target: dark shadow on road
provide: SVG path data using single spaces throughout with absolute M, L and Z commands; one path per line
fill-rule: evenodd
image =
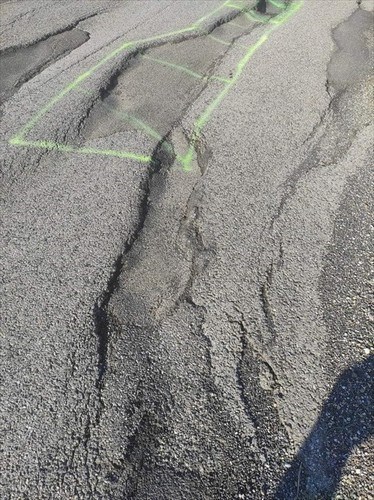
M 373 421 L 373 410 L 374 394 L 373 390 L 374 356 L 371 355 L 361 362 L 347 369 L 338 379 L 328 399 L 324 404 L 319 418 L 284 477 L 275 495 L 275 499 L 279 500 L 306 499 L 330 499 L 336 490 L 341 478 L 343 468 L 352 450 L 373 435 L 374 428 Z
M 258 5 L 257 3 L 256 9 L 261 13 L 266 13 L 267 5 L 266 6 L 267 0 L 259 0 Z

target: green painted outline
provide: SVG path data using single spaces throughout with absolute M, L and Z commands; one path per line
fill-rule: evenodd
M 287 4 L 281 1 L 277 0 L 267 0 L 269 3 L 278 9 L 286 9 L 287 5 Z
M 227 42 L 211 34 L 209 34 L 208 37 L 217 42 L 218 43 L 219 43 L 226 46 L 230 46 L 232 44 L 229 42 Z
M 151 137 L 156 139 L 161 142 L 162 136 L 155 130 L 149 125 L 134 115 L 126 112 L 120 111 L 114 108 L 103 101 L 99 101 L 99 105 L 107 109 L 112 113 L 116 115 L 122 121 L 133 124 L 132 125 L 136 128 L 144 131 Z M 88 92 L 81 88 L 77 88 L 78 91 L 87 95 L 92 95 L 92 92 Z
M 228 7 L 241 11 L 244 9 L 243 5 L 241 6 L 235 4 L 230 1 L 225 5 Z
M 143 163 L 149 163 L 151 160 L 151 156 L 141 155 L 135 153 L 116 150 L 109 150 L 86 147 L 77 147 L 50 141 L 31 141 L 16 137 L 9 141 L 11 144 L 19 146 L 27 146 L 63 152 L 90 154 L 100 154 L 106 156 L 111 156 L 121 158 L 126 158 L 136 160 Z
M 151 156 L 139 154 L 132 152 L 107 149 L 109 150 L 86 147 L 76 147 L 51 141 L 39 140 L 35 141 L 27 140 L 25 137 L 47 112 L 58 102 L 70 92 L 75 89 L 105 63 L 120 53 L 129 48 L 164 38 L 168 38 L 194 30 L 206 19 L 223 8 L 230 7 L 245 10 L 239 6 L 231 4 L 230 0 L 226 0 L 223 4 L 198 20 L 192 25 L 183 29 L 135 41 L 126 42 L 108 54 L 97 63 L 79 76 L 54 97 L 27 122 L 16 135 L 9 140 L 10 145 L 22 146 L 67 152 L 86 154 L 95 154 L 135 160 L 145 164 L 151 162 Z M 297 0 L 286 7 L 284 11 L 275 17 L 266 21 L 274 25 L 262 35 L 259 40 L 248 48 L 246 53 L 239 62 L 231 79 L 226 81 L 224 88 L 197 119 L 194 124 L 188 151 L 185 156 L 177 156 L 177 160 L 181 163 L 185 171 L 191 171 L 196 144 L 203 129 L 214 111 L 239 79 L 244 69 L 256 51 L 266 42 L 273 31 L 284 23 L 296 12 L 301 8 L 304 0 Z M 131 120 L 153 137 L 160 138 L 159 134 L 142 121 L 131 115 L 119 112 L 123 116 L 129 121 Z M 194 75 L 202 76 L 184 67 L 168 63 L 172 67 Z M 222 77 L 214 77 L 218 80 Z M 249 13 L 245 12 L 249 18 Z
M 226 24 L 229 26 L 233 26 L 237 28 L 244 29 L 247 27 L 239 24 L 234 21 L 230 21 Z
M 142 58 L 146 59 L 164 66 L 169 67 L 176 70 L 184 73 L 196 79 L 205 80 L 211 80 L 209 79 L 220 81 L 226 83 L 230 81 L 229 79 L 214 75 L 210 76 L 203 75 L 195 72 L 184 66 L 180 65 L 167 61 L 163 59 L 156 58 L 146 55 L 142 55 Z

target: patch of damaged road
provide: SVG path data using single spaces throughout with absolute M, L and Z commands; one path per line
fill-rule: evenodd
M 211 153 L 203 137 L 197 142 L 192 171 L 187 175 L 176 167 L 176 158 L 188 148 L 188 134 L 182 127 L 183 117 L 208 84 L 209 79 L 217 76 L 214 71 L 234 41 L 257 25 L 247 23 L 241 33 L 226 25 L 231 19 L 241 23 L 241 13 L 235 13 L 207 28 L 206 33 L 152 47 L 144 47 L 130 58 L 112 78 L 88 112 L 80 129 L 80 140 L 84 142 L 93 140 L 146 124 L 155 133 L 152 160 L 142 183 L 137 224 L 114 264 L 107 286 L 95 303 L 93 310 L 97 342 L 96 413 L 94 418 L 88 417 L 83 441 L 92 466 L 86 461 L 87 475 L 93 497 L 112 498 L 177 498 L 177 493 L 185 491 L 192 498 L 260 498 L 270 498 L 283 473 L 283 450 L 289 448 L 289 437 L 276 409 L 275 396 L 282 397 L 282 389 L 272 366 L 252 341 L 243 314 L 238 312 L 240 320 L 228 316 L 227 323 L 240 339 L 241 351 L 237 364 L 238 393 L 254 433 L 240 436 L 221 402 L 211 359 L 212 342 L 203 330 L 207 309 L 195 301 L 192 290 L 195 281 L 215 257 L 215 242 L 203 226 L 204 177 Z M 259 296 L 271 339 L 277 334 L 271 302 L 272 277 L 282 265 L 283 255 L 281 232 L 278 221 L 286 204 L 296 191 L 299 179 L 311 169 L 328 165 L 344 154 L 367 117 L 354 115 L 354 122 L 347 124 L 343 109 L 361 99 L 359 92 L 362 76 L 340 87 L 336 80 L 347 82 L 346 76 L 336 76 L 333 58 L 330 64 L 327 91 L 334 84 L 336 91 L 321 122 L 307 142 L 310 152 L 305 161 L 287 181 L 281 203 L 271 222 L 270 232 L 276 234 L 274 262 L 270 263 L 263 284 L 259 283 Z M 88 40 L 89 35 L 73 26 L 65 32 L 53 35 L 33 46 L 2 53 L 0 62 L 14 69 L 14 73 L 0 81 L 0 89 L 5 100 L 23 83 L 55 61 Z M 177 322 L 188 331 L 187 337 L 167 338 L 168 325 Z M 177 432 L 183 416 L 191 414 L 191 440 Z M 337 131 L 341 149 L 331 151 L 323 139 Z M 296 477 L 297 495 L 307 493 L 307 470 L 303 471 L 303 477 Z M 189 445 L 193 462 L 206 453 L 200 469 L 182 454 Z M 367 26 L 367 19 L 355 15 L 347 22 Z M 221 471 L 209 464 L 211 453 L 222 465 Z M 187 375 L 177 366 L 184 363 L 192 368 Z M 180 66 L 172 70 L 162 62 Z M 196 376 L 196 387 L 187 378 Z M 267 474 L 270 467 L 273 477 L 270 483 Z M 186 78 L 186 68 L 195 74 Z M 160 89 L 155 87 L 155 81 L 162 82 Z M 168 97 L 179 93 L 177 101 Z M 196 428 L 200 429 L 200 436 L 193 435 Z M 260 2 L 260 10 L 264 12 L 264 2 Z M 207 442 L 212 449 L 206 452 Z
M 97 15 L 97 12 L 80 18 L 73 23 L 60 30 L 48 34 L 32 44 L 23 46 L 10 47 L 0 51 L 0 107 L 25 83 L 43 71 L 49 66 L 79 47 L 88 41 L 90 37 L 88 32 L 78 28 L 80 23 Z
M 128 276 L 129 270 L 125 263 L 134 260 L 137 264 L 142 263 L 143 268 L 137 272 L 143 281 L 146 275 L 150 276 L 149 291 L 154 284 L 154 272 L 155 262 L 166 257 L 170 252 L 170 259 L 175 261 L 175 246 L 183 249 L 177 267 L 174 262 L 175 273 L 165 285 L 171 288 L 158 293 L 158 300 L 169 304 L 156 307 L 163 315 L 182 299 L 192 302 L 187 292 L 194 274 L 198 275 L 196 259 L 193 252 L 186 256 L 193 246 L 200 255 L 204 250 L 198 228 L 198 183 L 205 170 L 209 152 L 202 138 L 197 141 L 193 171 L 186 174 L 178 169 L 170 169 L 176 162 L 176 148 L 181 155 L 188 146 L 187 133 L 179 125 L 191 105 L 208 85 L 209 76 L 222 59 L 234 41 L 250 32 L 257 25 L 247 22 L 240 33 L 228 29 L 230 41 L 223 44 L 210 40 L 207 36 L 222 28 L 229 22 L 242 16 L 240 12 L 234 12 L 206 27 L 203 33 L 188 35 L 181 40 L 162 42 L 155 48 L 153 43 L 150 49 L 144 48 L 129 56 L 119 70 L 110 78 L 106 88 L 100 90 L 100 99 L 93 104 L 84 121 L 81 134 L 85 141 L 98 137 L 105 137 L 127 128 L 134 128 L 134 118 L 158 132 L 155 136 L 155 148 L 152 154 L 148 173 L 141 186 L 142 197 L 139 206 L 138 223 L 123 250 L 116 260 L 107 288 L 98 299 L 94 307 L 94 312 L 98 345 L 98 387 L 102 387 L 107 367 L 110 337 L 110 300 L 126 275 L 127 288 L 130 281 Z M 160 228 L 168 211 L 164 207 L 168 204 L 166 200 L 174 197 L 176 191 L 184 194 L 178 204 L 177 231 L 161 235 L 165 243 L 156 244 L 155 221 Z M 184 68 L 196 65 L 205 78 L 173 79 L 173 71 L 160 64 L 148 62 L 154 60 L 170 61 L 170 56 L 176 61 L 184 60 Z M 134 259 L 131 255 L 139 253 L 139 246 L 150 248 L 149 269 L 145 269 L 148 256 Z M 175 281 L 184 265 L 187 276 L 179 288 L 179 294 L 175 290 Z M 173 102 L 168 97 L 179 93 L 183 98 Z M 160 247 L 168 248 L 163 255 L 155 256 Z M 149 74 L 162 70 L 158 78 L 149 78 Z M 155 88 L 155 81 L 161 82 L 160 88 Z M 161 115 L 159 105 L 161 101 L 164 105 Z M 179 238 L 184 240 L 182 244 L 176 242 Z M 151 304 L 147 309 L 157 309 Z M 145 243 L 144 238 L 154 243 Z M 131 102 L 131 110 L 126 106 Z
M 185 342 L 180 339 L 163 339 L 163 330 L 176 312 L 190 316 L 190 344 L 185 352 L 204 352 L 204 365 L 200 367 L 203 389 L 209 401 L 210 414 L 206 432 L 218 433 L 234 458 L 223 480 L 214 468 L 208 473 L 191 469 L 183 481 L 185 490 L 199 498 L 204 494 L 231 495 L 239 489 L 240 496 L 269 494 L 282 474 L 282 452 L 288 441 L 287 433 L 277 414 L 272 394 L 279 389 L 272 367 L 249 343 L 247 331 L 241 327 L 242 353 L 237 369 L 238 389 L 248 417 L 255 430 L 247 439 L 231 435 L 230 420 L 221 404 L 219 390 L 214 381 L 211 364 L 211 341 L 204 333 L 205 307 L 194 302 L 191 291 L 194 282 L 214 256 L 214 243 L 201 229 L 201 202 L 204 195 L 201 180 L 210 153 L 202 138 L 196 145 L 194 168 L 187 175 L 175 166 L 177 154 L 182 154 L 188 146 L 188 135 L 181 126 L 182 117 L 208 84 L 203 78 L 175 78 L 181 68 L 192 68 L 197 75 L 211 75 L 233 41 L 252 30 L 256 25 L 247 23 L 241 34 L 226 33 L 230 41 L 221 44 L 204 34 L 183 41 L 169 42 L 134 55 L 122 71 L 114 75 L 108 88 L 101 93 L 102 99 L 93 106 L 82 128 L 82 136 L 87 140 L 109 136 L 134 124 L 133 115 L 162 136 L 155 146 L 147 177 L 143 183 L 138 225 L 115 264 L 108 286 L 96 303 L 94 311 L 98 344 L 98 369 L 97 384 L 100 406 L 91 436 L 100 443 L 95 449 L 100 455 L 100 470 L 96 471 L 109 491 L 133 498 L 152 491 L 155 496 L 164 494 L 168 483 L 170 498 L 181 486 L 173 483 L 180 474 L 179 467 L 174 462 L 159 464 L 160 446 L 168 441 L 171 453 L 175 453 L 172 435 L 172 414 L 182 404 L 171 380 L 173 369 L 168 366 L 170 352 L 161 352 L 160 346 L 173 342 Z M 226 23 L 241 16 L 238 12 L 229 19 L 222 19 L 206 30 L 213 36 L 218 28 L 220 38 Z M 104 444 L 103 437 L 109 432 L 119 432 L 123 440 L 112 448 Z M 121 407 L 127 416 L 113 415 L 113 393 L 122 394 Z M 273 476 L 270 484 L 265 476 L 270 463 Z M 168 98 L 178 91 L 183 97 L 175 102 Z M 180 66 L 172 71 L 164 66 L 165 61 Z M 159 102 L 165 103 L 165 113 L 160 115 Z M 217 454 L 227 453 L 217 444 Z M 162 89 L 155 88 L 155 82 L 162 82 Z M 161 474 L 163 484 L 154 479 Z M 146 77 L 156 72 L 157 78 Z M 168 345 L 167 350 L 176 349 Z
M 133 373 L 136 395 L 141 387 L 141 397 L 123 404 L 134 418 L 122 448 L 122 457 L 114 468 L 106 473 L 114 488 L 126 492 L 128 499 L 151 489 L 158 495 L 164 490 L 149 479 L 160 472 L 158 461 L 160 443 L 170 442 L 171 400 L 177 406 L 170 379 L 173 372 L 167 365 L 168 359 L 156 345 L 162 344 L 163 323 L 167 323 L 175 310 L 182 316 L 181 308 L 186 307 L 194 318 L 190 327 L 193 343 L 189 349 L 197 351 L 204 345 L 207 381 L 203 384 L 209 393 L 210 403 L 217 415 L 222 416 L 222 408 L 218 408 L 219 393 L 211 373 L 210 340 L 204 334 L 205 307 L 195 303 L 189 291 L 194 280 L 214 256 L 214 244 L 201 232 L 200 203 L 203 196 L 201 174 L 206 169 L 199 164 L 199 159 L 206 157 L 203 143 L 195 159 L 196 167 L 188 178 L 172 168 L 178 148 L 182 151 L 187 140 L 179 124 L 190 102 L 179 102 L 174 109 L 169 109 L 165 120 L 148 113 L 141 118 L 165 134 L 155 149 L 149 178 L 145 187 L 139 226 L 130 244 L 117 261 L 113 279 L 96 318 L 98 325 L 105 316 L 104 329 L 98 328 L 100 352 L 106 356 L 99 355 L 100 391 L 107 422 L 111 420 L 110 399 L 112 391 L 120 388 L 130 394 L 129 386 L 118 381 L 114 375 L 119 360 L 132 353 L 134 359 L 126 359 L 122 373 Z M 270 229 L 280 239 L 275 241 L 276 259 L 270 266 L 260 296 L 271 338 L 277 334 L 271 304 L 272 276 L 283 262 L 281 232 L 278 223 L 283 210 L 296 191 L 300 179 L 312 169 L 335 164 L 348 150 L 358 132 L 370 120 L 369 113 L 358 113 L 367 94 L 366 79 L 369 67 L 364 36 L 371 24 L 371 14 L 358 10 L 333 32 L 337 47 L 328 69 L 327 90 L 331 98 L 321 122 L 307 141 L 308 154 L 305 160 L 294 172 L 284 186 L 284 196 L 270 223 Z M 272 495 L 275 482 L 282 477 L 282 452 L 289 447 L 288 433 L 277 412 L 272 394 L 282 392 L 271 364 L 260 355 L 252 344 L 243 320 L 236 327 L 242 342 L 242 354 L 237 367 L 238 390 L 247 414 L 255 429 L 254 436 L 242 444 L 238 454 L 241 465 L 235 471 L 236 480 L 240 475 L 239 495 Z M 108 107 L 121 109 L 121 88 L 132 88 L 150 59 L 161 59 L 173 55 L 173 44 L 151 50 L 149 60 L 135 59 L 111 89 L 116 95 L 106 94 Z M 313 487 L 313 470 L 305 464 L 292 469 L 294 475 L 278 494 L 279 498 L 287 498 L 291 495 L 308 495 Z M 235 490 L 229 479 L 224 487 L 214 470 L 209 477 L 191 470 L 185 486 L 189 492 L 201 492 L 201 483 L 206 480 L 209 493 L 217 488 L 221 495 Z M 129 123 L 109 123 L 97 109 L 88 121 L 86 131 L 99 129 L 101 134 L 108 135 Z M 164 486 L 178 476 L 178 469 L 172 463 L 162 469 Z M 343 41 L 353 39 L 346 33 L 352 29 L 362 58 L 351 60 L 355 53 Z M 266 471 L 261 463 L 272 470 L 273 484 L 267 482 Z M 150 96 L 152 83 L 146 83 L 141 95 Z M 132 110 L 124 108 L 124 114 L 133 113 L 139 116 L 140 109 L 136 104 Z M 341 138 L 332 150 L 329 142 L 331 135 Z M 183 60 L 183 45 L 188 46 L 189 41 L 178 44 L 182 51 L 175 60 Z M 217 434 L 223 432 L 218 421 L 211 424 Z M 174 494 L 176 490 L 171 486 L 168 494 Z M 347 115 L 344 111 L 347 107 L 353 111 Z M 298 488 L 290 493 L 290 484 Z M 320 486 L 328 489 L 333 482 Z M 235 324 L 236 320 L 228 319 L 228 323 Z M 226 446 L 231 440 L 226 434 Z M 257 487 L 264 484 L 260 493 Z M 163 391 L 155 387 L 167 387 Z

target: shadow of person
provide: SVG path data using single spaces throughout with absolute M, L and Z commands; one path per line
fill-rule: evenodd
M 373 390 L 374 356 L 370 355 L 361 362 L 345 370 L 336 383 L 328 399 L 324 404 L 319 417 L 311 432 L 283 478 L 276 492 L 274 498 L 278 500 L 307 499 L 331 499 L 339 483 L 344 465 L 353 449 L 373 435 Z

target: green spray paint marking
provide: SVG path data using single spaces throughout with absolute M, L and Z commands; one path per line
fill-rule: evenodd
M 162 141 L 162 136 L 155 130 L 149 125 L 135 116 L 131 114 L 124 112 L 119 111 L 103 102 L 100 104 L 107 109 L 112 113 L 118 117 L 121 121 L 132 124 L 136 128 L 142 130 L 149 136 L 155 139 L 159 142 Z M 167 142 L 165 140 L 162 144 L 163 149 L 172 153 L 173 147 Z
M 143 55 L 142 57 L 149 60 L 157 63 L 164 66 L 169 67 L 176 70 L 184 73 L 196 79 L 207 80 L 211 79 L 227 83 L 229 82 L 229 79 L 213 75 L 212 76 L 208 76 L 197 73 L 184 66 L 180 65 L 164 60 L 152 57 L 147 55 Z
M 49 141 L 31 141 L 16 137 L 9 140 L 10 144 L 17 146 L 25 146 L 62 152 L 78 153 L 85 154 L 95 154 L 135 160 L 144 163 L 148 163 L 151 161 L 151 157 L 130 152 L 117 150 L 109 150 L 86 147 L 76 147 Z
M 245 7 L 244 5 L 240 6 L 232 3 L 230 2 L 226 4 L 226 6 L 232 8 L 236 10 L 242 11 L 246 8 Z
M 146 55 L 141 56 L 145 59 L 155 62 L 161 65 L 175 69 L 189 75 L 190 76 L 197 79 L 201 79 L 205 77 L 204 76 L 189 69 L 183 66 L 163 60 Z
M 110 106 L 103 102 L 100 104 L 107 109 L 112 113 L 122 120 L 133 125 L 137 128 L 144 131 L 151 137 L 158 141 L 162 141 L 162 136 L 150 126 L 146 123 L 133 115 L 128 113 L 116 110 L 114 107 Z
M 199 19 L 193 24 L 193 28 L 197 28 L 201 24 L 207 19 L 221 10 L 227 6 L 228 6 L 229 2 L 229 0 L 226 0 L 226 1 L 215 9 L 210 12 Z
M 232 44 L 229 42 L 225 42 L 227 41 L 222 40 L 217 37 L 210 34 L 209 33 L 209 38 L 210 38 L 218 43 L 219 43 L 226 46 L 230 46 Z
M 245 12 L 245 16 L 252 21 L 262 23 L 268 23 L 270 18 L 268 16 L 264 15 L 261 14 L 255 11 L 252 10 L 248 12 Z
M 270 18 L 269 23 L 279 27 L 283 24 L 299 10 L 303 4 L 303 0 L 298 0 L 298 1 L 290 4 L 283 12 L 272 18 Z
M 161 142 L 163 138 L 158 132 L 145 122 L 133 115 L 127 112 L 119 111 L 113 107 L 101 100 L 100 105 L 108 110 L 120 119 L 122 122 L 129 123 L 134 126 L 134 128 L 144 131 L 148 136 L 155 139 L 159 142 Z M 162 144 L 163 149 L 173 154 L 173 148 L 171 144 L 166 141 L 165 140 Z M 92 92 L 88 92 L 81 88 L 77 88 L 78 91 L 87 95 L 92 95 Z
M 108 110 L 115 115 L 122 121 L 127 123 L 131 123 L 136 128 L 145 131 L 147 135 L 161 142 L 162 137 L 159 133 L 146 123 L 135 116 L 131 114 L 126 112 L 120 111 L 109 105 L 104 101 L 100 101 L 100 105 Z M 93 96 L 93 92 L 89 92 L 81 88 L 76 88 L 79 92 L 89 96 Z
M 230 26 L 233 26 L 241 29 L 245 29 L 247 27 L 240 24 L 235 22 L 236 21 L 231 21 L 227 24 Z
M 15 137 L 23 138 L 37 123 L 46 113 L 66 95 L 71 91 L 78 87 L 81 83 L 89 77 L 100 67 L 106 62 L 120 52 L 134 45 L 133 43 L 127 42 L 106 56 L 94 66 L 85 72 L 80 75 L 70 84 L 64 88 L 61 92 L 51 99 L 51 101 L 32 117 L 20 131 Z
M 173 37 L 193 30 L 206 19 L 224 7 L 229 2 L 226 0 L 223 4 L 200 19 L 193 25 L 183 29 L 135 41 L 125 42 L 104 57 L 97 63 L 79 76 L 54 97 L 40 110 L 24 125 L 14 138 L 10 140 L 10 144 L 16 145 L 25 144 L 25 135 L 30 132 L 43 116 L 47 113 L 62 99 L 71 91 L 78 87 L 81 83 L 91 76 L 94 72 L 107 62 L 127 49 L 144 44 L 162 39 L 172 38 Z M 44 143 L 44 141 L 28 141 L 28 145 Z M 19 141 L 14 142 L 14 139 L 18 139 Z M 34 147 L 41 147 L 40 145 Z
M 245 66 L 256 50 L 268 39 L 268 35 L 263 35 L 260 40 L 250 47 L 246 55 L 241 60 L 238 65 L 231 81 L 218 95 L 208 106 L 205 110 L 195 122 L 190 145 L 187 154 L 182 159 L 182 163 L 184 171 L 190 171 L 192 168 L 192 163 L 196 144 L 204 127 L 205 127 L 213 112 L 219 105 L 235 84 L 240 76 Z
M 50 141 L 29 141 L 24 138 L 48 111 L 72 90 L 76 89 L 99 68 L 108 61 L 125 50 L 135 46 L 139 49 L 144 44 L 175 36 L 193 30 L 206 19 L 226 6 L 234 6 L 227 0 L 223 4 L 210 13 L 196 21 L 194 25 L 183 29 L 136 41 L 125 42 L 119 47 L 108 54 L 96 64 L 80 75 L 53 98 L 38 112 L 32 117 L 9 143 L 16 146 L 24 146 L 64 152 L 87 154 L 94 154 L 131 159 L 148 164 L 151 160 L 150 156 L 133 153 L 134 152 L 101 149 L 86 147 L 76 147 Z M 298 0 L 277 16 L 268 20 L 273 26 L 254 44 L 248 48 L 246 53 L 239 62 L 231 80 L 227 80 L 220 77 L 213 77 L 225 82 L 225 87 L 211 103 L 194 123 L 190 146 L 185 156 L 177 156 L 177 160 L 181 163 L 185 171 L 191 170 L 196 143 L 199 139 L 202 130 L 209 120 L 212 114 L 238 80 L 249 61 L 254 54 L 268 39 L 272 31 L 283 24 L 302 6 L 303 0 Z M 152 137 L 160 140 L 160 135 L 145 123 L 133 116 L 119 112 L 123 118 L 141 128 Z M 179 68 L 192 73 L 200 78 L 203 76 L 179 65 Z M 251 15 L 258 19 L 258 15 L 253 10 L 244 14 Z M 165 143 L 168 149 L 172 149 L 170 145 Z M 176 70 L 178 65 L 174 65 Z
M 270 4 L 279 9 L 284 9 L 288 6 L 285 3 L 277 0 L 267 0 Z
M 188 27 L 183 29 L 144 39 L 124 43 L 119 47 L 108 54 L 96 64 L 76 78 L 72 83 L 68 85 L 58 94 L 45 106 L 31 118 L 19 132 L 16 137 L 23 138 L 51 108 L 71 91 L 78 87 L 79 85 L 89 77 L 98 69 L 107 62 L 112 59 L 120 53 L 131 47 L 140 46 L 144 44 L 162 39 L 172 38 L 177 35 L 193 30 L 195 27 Z

